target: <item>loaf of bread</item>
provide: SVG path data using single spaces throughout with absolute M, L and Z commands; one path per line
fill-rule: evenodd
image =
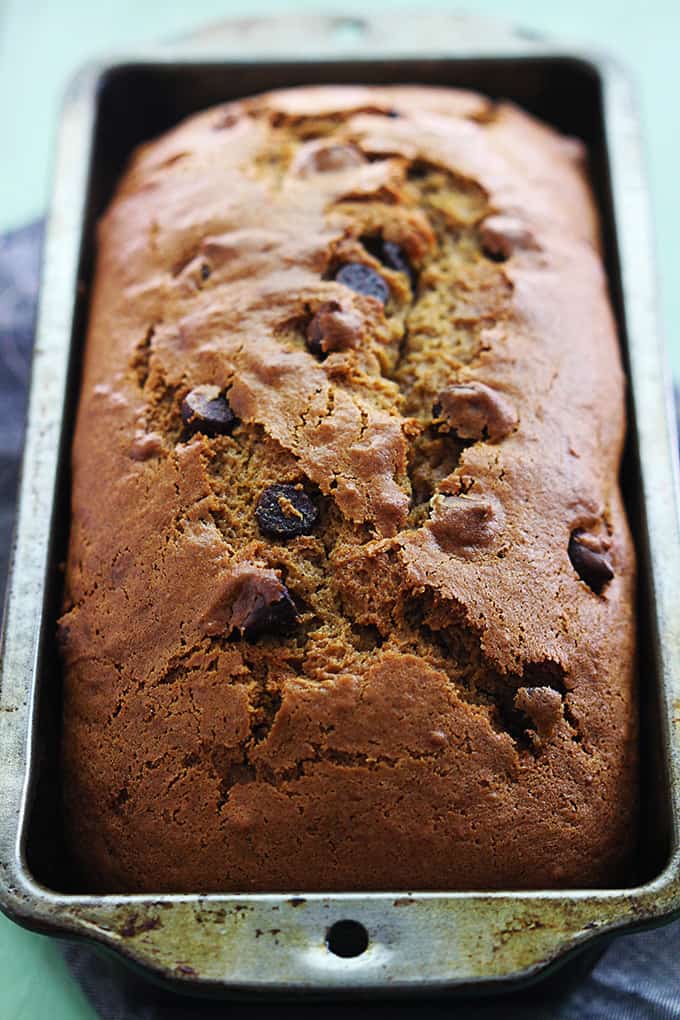
M 624 382 L 582 147 L 515 108 L 468 92 L 420 87 L 322 87 L 273 92 L 204 112 L 137 151 L 100 226 L 97 265 L 73 453 L 72 524 L 61 640 L 65 664 L 64 773 L 66 831 L 82 887 L 100 891 L 477 890 L 595 886 L 628 881 L 635 838 L 634 557 L 617 481 L 624 431 Z

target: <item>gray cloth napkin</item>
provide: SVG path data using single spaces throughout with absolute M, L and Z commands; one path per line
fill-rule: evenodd
M 202 1018 L 233 1018 L 237 1020 L 288 1020 L 323 1015 L 324 1020 L 333 1020 L 351 1014 L 355 1020 L 397 1020 L 420 1015 L 432 1020 L 490 1020 L 495 1017 L 549 1020 L 669 1020 L 680 1017 L 680 921 L 642 934 L 622 936 L 613 942 L 590 973 L 585 959 L 560 979 L 507 997 L 460 1001 L 376 1003 L 280 1004 L 210 1002 L 173 995 L 140 978 L 112 957 L 78 943 L 64 945 L 64 955 L 70 970 L 103 1020 L 198 1020 Z M 39 223 L 0 238 L 0 592 L 4 590 L 19 463 L 32 344 L 42 231 Z

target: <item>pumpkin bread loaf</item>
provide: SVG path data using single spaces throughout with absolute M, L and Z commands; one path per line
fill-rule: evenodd
M 206 111 L 137 151 L 103 219 L 73 454 L 72 525 L 61 639 L 65 664 L 65 824 L 82 885 L 98 891 L 479 890 L 595 886 L 625 881 L 635 834 L 634 558 L 617 479 L 624 432 L 624 383 L 582 147 L 513 107 L 468 92 L 418 87 L 324 87 L 279 91 Z

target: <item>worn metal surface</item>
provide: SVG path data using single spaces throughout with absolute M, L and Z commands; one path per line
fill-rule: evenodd
M 680 910 L 680 560 L 675 454 L 671 434 L 670 393 L 657 321 L 649 220 L 636 117 L 626 76 L 605 58 L 571 54 L 476 19 L 439 15 L 429 18 L 400 16 L 397 37 L 379 21 L 333 18 L 237 23 L 217 27 L 177 47 L 131 55 L 85 71 L 75 83 L 66 103 L 60 131 L 53 205 L 47 238 L 13 572 L 9 584 L 0 680 L 0 905 L 11 918 L 38 930 L 93 939 L 160 976 L 203 991 L 240 994 L 436 992 L 497 987 L 509 980 L 531 977 L 571 950 L 631 926 L 657 923 Z M 59 892 L 35 878 L 29 828 L 42 801 L 37 783 L 57 770 L 42 737 L 57 673 L 52 644 L 56 563 L 62 551 L 66 495 L 62 475 L 75 389 L 69 374 L 69 356 L 81 333 L 78 279 L 91 247 L 92 195 L 98 169 L 90 168 L 102 84 L 111 70 L 132 63 L 171 71 L 175 85 L 197 65 L 231 67 L 246 92 L 271 82 L 278 62 L 295 59 L 298 77 L 307 62 L 300 49 L 324 66 L 325 80 L 375 78 L 375 61 L 386 61 L 383 80 L 424 80 L 426 59 L 429 79 L 445 81 L 459 67 L 493 68 L 495 61 L 516 61 L 516 75 L 538 59 L 576 65 L 599 84 L 605 113 L 606 150 L 616 243 L 614 292 L 621 286 L 624 341 L 631 375 L 632 444 L 628 452 L 629 487 L 638 510 L 633 519 L 646 589 L 641 691 L 658 757 L 651 761 L 652 789 L 658 788 L 658 825 L 665 830 L 665 865 L 656 866 L 656 877 L 634 888 L 575 892 L 363 894 L 231 895 L 93 896 Z M 362 923 L 370 936 L 366 952 L 346 960 L 329 952 L 324 938 L 331 923 L 347 917 Z

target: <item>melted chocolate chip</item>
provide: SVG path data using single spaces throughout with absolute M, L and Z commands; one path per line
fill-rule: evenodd
M 319 514 L 317 506 L 305 492 L 292 484 L 275 484 L 264 490 L 260 496 L 255 510 L 255 514 L 260 531 L 269 537 L 286 539 L 310 533 L 317 522 Z
M 321 304 L 307 325 L 305 339 L 308 350 L 322 361 L 331 352 L 355 347 L 360 344 L 363 334 L 363 321 L 361 315 L 351 307 L 343 309 L 337 301 L 331 301 Z
M 572 533 L 569 543 L 568 551 L 571 562 L 578 575 L 598 596 L 606 584 L 615 576 L 605 550 L 597 547 L 598 541 L 579 529 Z
M 310 321 L 307 327 L 305 337 L 308 350 L 317 357 L 324 359 L 328 353 L 324 350 L 323 343 L 325 332 L 323 328 L 322 317 L 318 312 Z
M 360 241 L 370 254 L 384 265 L 394 270 L 405 274 L 413 284 L 415 280 L 415 273 L 403 249 L 395 242 L 385 240 L 380 236 L 363 236 Z
M 237 420 L 225 396 L 221 394 L 219 388 L 215 386 L 206 385 L 196 387 L 188 393 L 182 403 L 181 413 L 186 435 L 192 435 L 199 432 L 207 436 L 212 436 L 229 434 L 236 424 Z
M 436 428 L 445 432 L 452 431 L 461 439 L 498 441 L 510 433 L 517 425 L 518 419 L 517 414 L 512 404 L 504 394 L 476 380 L 470 380 L 466 382 L 450 384 L 442 390 L 433 405 L 433 417 Z
M 383 244 L 383 257 L 382 261 L 389 267 L 410 277 L 413 278 L 414 272 L 406 255 L 400 246 L 394 242 L 386 241 Z
M 352 262 L 342 266 L 335 274 L 335 280 L 360 294 L 373 297 L 385 304 L 389 298 L 390 294 L 389 288 L 386 282 L 380 274 L 370 267 L 362 263 Z
M 247 640 L 252 640 L 265 633 L 272 634 L 289 632 L 297 623 L 299 618 L 297 610 L 288 591 L 285 587 L 280 597 L 275 601 L 263 604 L 251 613 L 243 633 Z

